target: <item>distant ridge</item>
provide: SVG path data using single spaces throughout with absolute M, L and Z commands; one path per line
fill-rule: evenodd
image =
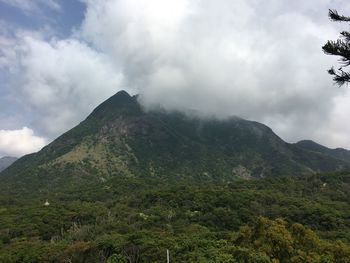
M 350 151 L 342 148 L 331 149 L 321 145 L 311 140 L 302 140 L 295 144 L 298 147 L 306 150 L 315 152 L 338 159 L 345 161 L 350 163 Z
M 18 158 L 6 156 L 1 158 L 0 159 L 0 172 L 4 170 L 14 163 L 17 159 Z

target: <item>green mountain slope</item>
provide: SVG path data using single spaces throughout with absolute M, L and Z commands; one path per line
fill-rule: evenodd
M 350 204 L 349 200 L 350 178 L 348 173 L 317 174 L 316 171 L 332 171 L 350 168 L 346 160 L 284 142 L 265 125 L 237 118 L 222 120 L 190 118 L 178 112 L 169 113 L 161 110 L 150 112 L 143 111 L 135 96 L 131 97 L 125 92 L 119 92 L 96 108 L 85 120 L 37 153 L 24 156 L 0 174 L 0 262 L 72 262 L 76 263 L 115 262 L 166 262 L 166 249 L 170 250 L 171 262 L 245 263 L 250 262 L 319 262 L 350 262 Z
M 177 112 L 169 113 L 161 110 L 149 112 L 143 111 L 135 96 L 131 97 L 126 91 L 121 91 L 100 105 L 80 124 L 60 137 L 37 153 L 25 156 L 0 175 L 0 179 L 5 186 L 15 182 L 18 189 L 54 189 L 58 187 L 69 187 L 85 181 L 105 181 L 114 176 L 133 177 L 155 177 L 170 180 L 184 178 L 196 180 L 231 181 L 240 177 L 246 179 L 270 176 L 291 175 L 340 170 L 349 168 L 349 163 L 341 159 L 286 143 L 269 128 L 262 124 L 237 118 L 223 120 L 191 118 Z

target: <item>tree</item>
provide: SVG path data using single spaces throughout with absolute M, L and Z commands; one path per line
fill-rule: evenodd
M 332 75 L 334 82 L 340 86 L 350 83 L 350 71 L 344 71 L 343 68 L 350 66 L 350 31 L 342 31 L 339 39 L 335 41 L 329 40 L 322 48 L 325 54 L 339 56 L 340 60 L 341 67 L 337 70 L 333 67 L 327 71 Z M 350 17 L 343 16 L 338 14 L 337 10 L 329 10 L 329 17 L 332 21 L 339 22 L 350 22 Z

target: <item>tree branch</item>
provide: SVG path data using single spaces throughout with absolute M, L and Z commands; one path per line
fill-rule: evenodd
M 338 14 L 339 13 L 335 10 L 330 9 L 329 12 L 329 18 L 333 21 L 346 22 L 350 22 L 350 17 L 343 16 Z

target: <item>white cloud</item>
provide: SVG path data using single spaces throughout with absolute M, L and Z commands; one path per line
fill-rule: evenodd
M 27 109 L 33 113 L 33 125 L 44 134 L 50 138 L 57 136 L 79 123 L 86 115 L 92 111 L 95 106 L 122 88 L 122 75 L 111 64 L 108 58 L 92 49 L 87 45 L 74 39 L 62 40 L 52 39 L 49 43 L 39 38 L 24 35 L 17 39 L 17 46 L 11 48 L 15 50 L 16 56 L 16 61 L 15 66 L 12 70 L 14 72 L 13 85 L 17 88 L 12 91 L 27 107 Z
M 326 73 L 326 69 L 335 63 L 335 59 L 325 56 L 320 47 L 329 39 L 338 38 L 339 28 L 327 19 L 327 9 L 338 5 L 331 0 L 313 1 L 296 1 L 286 4 L 276 0 L 262 1 L 232 1 L 224 0 L 180 1 L 164 0 L 160 6 L 158 1 L 134 0 L 105 1 L 89 1 L 86 16 L 81 30 L 83 36 L 114 59 L 122 69 L 128 86 L 141 92 L 141 100 L 147 106 L 161 104 L 169 109 L 179 109 L 188 108 L 198 110 L 202 116 L 213 115 L 224 118 L 233 115 L 264 122 L 270 125 L 287 140 L 292 141 L 304 138 L 315 138 L 328 145 L 345 145 L 350 147 L 350 141 L 329 138 L 342 138 L 336 135 L 344 125 L 330 130 L 329 125 L 337 116 L 334 112 L 336 98 L 344 96 L 342 91 L 333 87 L 330 77 Z M 169 10 L 173 10 L 171 16 L 167 15 Z M 349 102 L 350 96 L 342 99 Z
M 341 11 L 350 13 L 350 5 L 343 0 L 335 1 L 330 0 L 296 1 L 286 3 L 276 0 L 217 0 L 84 0 L 87 5 L 85 18 L 80 29 L 70 38 L 61 40 L 55 39 L 45 40 L 39 36 L 24 34 L 18 35 L 13 48 L 12 42 L 0 41 L 8 45 L 5 57 L 0 63 L 11 69 L 13 79 L 17 80 L 14 84 L 14 94 L 28 107 L 34 117 L 33 126 L 48 137 L 53 138 L 82 120 L 98 103 L 123 88 L 140 93 L 142 103 L 149 107 L 158 103 L 169 109 L 195 109 L 203 116 L 212 115 L 222 118 L 233 115 L 259 121 L 269 125 L 288 142 L 309 137 L 329 146 L 345 146 L 350 148 L 350 140 L 346 135 L 350 127 L 344 116 L 350 115 L 350 93 L 334 87 L 326 71 L 336 60 L 323 54 L 320 47 L 329 39 L 337 39 L 341 25 L 330 22 L 327 17 L 328 8 L 342 7 Z
M 47 143 L 45 139 L 40 137 L 36 136 L 32 130 L 26 127 L 21 128 L 23 129 L 17 130 L 0 130 L 0 156 L 10 156 L 19 157 L 23 155 L 37 151 L 41 149 Z

